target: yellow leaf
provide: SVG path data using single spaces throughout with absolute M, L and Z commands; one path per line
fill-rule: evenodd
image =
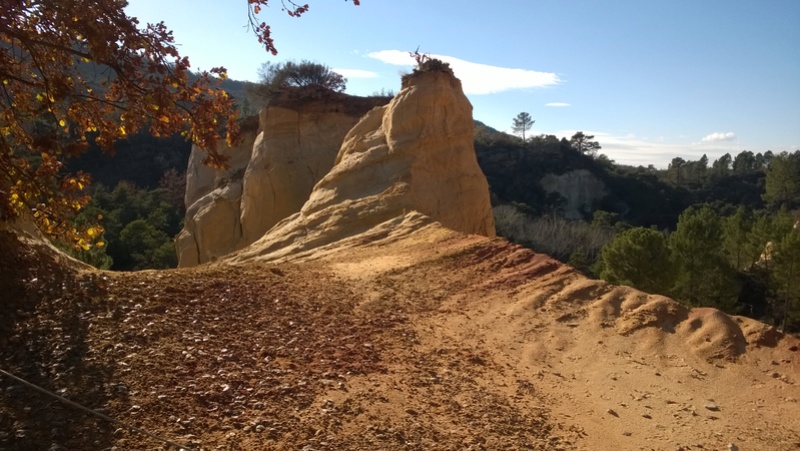
M 121 136 L 126 136 L 126 134 L 127 134 L 124 126 L 120 126 L 119 128 L 119 132 Z
M 66 126 L 66 121 L 63 119 L 62 118 L 59 122 L 59 125 L 62 127 Z
M 94 238 L 97 234 L 97 230 L 93 227 L 92 227 L 87 230 L 87 234 L 91 237 Z
M 100 241 L 95 244 L 96 247 L 102 247 L 106 244 L 104 242 Z
M 164 123 L 169 123 L 170 121 L 169 117 L 165 116 L 160 116 L 158 120 Z

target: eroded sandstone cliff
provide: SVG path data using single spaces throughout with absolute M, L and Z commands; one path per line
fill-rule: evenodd
M 474 123 L 472 117 L 472 107 L 462 90 L 460 81 L 448 70 L 431 70 L 407 77 L 403 88 L 388 105 L 371 110 L 347 134 L 332 169 L 314 188 L 308 200 L 299 212 L 280 222 L 258 241 L 232 258 L 238 261 L 254 258 L 271 259 L 320 247 L 357 234 L 411 211 L 417 211 L 453 230 L 492 237 L 495 233 L 487 182 L 478 165 L 473 144 Z
M 335 93 L 306 91 L 273 99 L 269 107 L 261 111 L 257 118 L 249 118 L 242 126 L 244 138 L 240 144 L 226 151 L 231 157 L 229 169 L 218 171 L 201 164 L 205 154 L 198 149 L 193 149 L 187 172 L 187 187 L 185 201 L 187 211 L 184 228 L 177 239 L 176 244 L 180 268 L 192 266 L 214 260 L 253 243 L 278 221 L 298 211 L 307 199 L 313 187 L 331 168 L 344 136 L 366 111 L 375 106 L 386 103 L 386 98 L 362 98 Z

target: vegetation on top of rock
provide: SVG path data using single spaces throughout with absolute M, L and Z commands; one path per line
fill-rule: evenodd
M 439 72 L 447 74 L 454 78 L 455 76 L 453 71 L 449 64 L 441 60 L 435 58 L 431 58 L 428 54 L 419 52 L 419 48 L 413 52 L 409 52 L 409 56 L 413 58 L 416 62 L 416 65 L 413 70 L 412 73 L 403 75 L 401 79 L 401 85 L 404 89 L 411 80 L 420 75 L 426 73 L 435 72 Z
M 279 63 L 265 62 L 259 70 L 260 82 L 251 86 L 250 93 L 264 101 L 282 93 L 298 96 L 307 96 L 318 91 L 344 92 L 347 80 L 341 75 L 335 72 L 326 65 L 304 60 L 298 63 L 291 61 Z

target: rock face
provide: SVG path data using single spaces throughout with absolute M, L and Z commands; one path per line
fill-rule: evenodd
M 252 118 L 241 125 L 243 139 L 240 145 L 227 149 L 226 154 L 230 156 L 229 168 L 225 170 L 216 170 L 203 164 L 204 152 L 193 145 L 187 170 L 187 183 L 185 197 L 186 214 L 183 228 L 176 240 L 176 250 L 178 255 L 179 267 L 193 266 L 216 258 L 235 250 L 242 240 L 240 217 L 240 201 L 243 188 L 243 175 L 248 164 L 259 127 L 256 118 Z
M 364 112 L 376 105 L 367 103 L 362 107 L 348 113 L 339 102 L 314 102 L 293 108 L 276 106 L 261 113 L 261 128 L 265 131 L 257 136 L 252 152 L 252 157 L 245 172 L 241 206 L 241 223 L 245 245 L 254 242 L 279 221 L 299 211 L 308 198 L 314 186 L 331 169 L 345 134 L 352 128 Z
M 557 193 L 566 199 L 567 203 L 564 207 L 564 216 L 568 219 L 583 219 L 586 213 L 593 211 L 593 204 L 599 201 L 608 194 L 605 184 L 586 169 L 579 169 L 559 175 L 548 174 L 541 179 L 540 184 L 544 190 L 550 193 Z
M 242 127 L 244 138 L 243 143 L 227 152 L 231 155 L 230 168 L 225 171 L 217 171 L 202 164 L 203 153 L 193 148 L 187 172 L 187 186 L 185 200 L 187 211 L 184 229 L 179 236 L 176 243 L 180 267 L 187 267 L 214 260 L 253 243 L 278 221 L 300 210 L 315 184 L 330 170 L 345 135 L 367 110 L 387 102 L 387 98 L 363 98 L 334 93 L 303 92 L 304 96 L 292 95 L 272 100 L 271 106 L 261 111 L 257 119 L 252 117 Z
M 474 125 L 471 105 L 463 93 L 460 81 L 448 71 L 432 70 L 407 77 L 402 90 L 388 105 L 371 110 L 347 134 L 331 171 L 317 184 L 300 212 L 280 222 L 258 241 L 232 258 L 239 261 L 255 258 L 271 259 L 319 247 L 363 232 L 377 225 L 415 210 L 456 231 L 493 237 L 495 232 L 487 182 L 478 165 L 473 144 Z

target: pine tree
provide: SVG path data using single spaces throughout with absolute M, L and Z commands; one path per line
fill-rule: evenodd
M 752 227 L 753 222 L 751 216 L 744 206 L 740 206 L 737 210 L 735 214 L 724 219 L 722 224 L 723 234 L 723 249 L 734 268 L 738 270 L 744 270 L 750 267 L 754 262 L 753 256 L 748 255 L 747 240 L 747 236 Z
M 726 261 L 722 252 L 722 224 L 718 215 L 708 205 L 701 208 L 690 207 L 680 215 L 677 230 L 670 236 L 669 244 L 678 265 L 678 275 L 674 294 L 680 300 L 694 306 L 712 306 L 731 313 L 735 313 L 739 287 L 733 268 Z
M 523 141 L 526 140 L 525 136 L 525 132 L 530 129 L 535 122 L 531 117 L 529 113 L 525 112 L 520 112 L 513 120 L 512 130 L 516 133 L 521 133 Z
M 603 248 L 601 256 L 603 264 L 601 278 L 617 284 L 629 285 L 646 292 L 660 294 L 668 294 L 674 281 L 675 269 L 664 234 L 656 230 L 638 227 L 630 229 L 618 235 Z
M 766 173 L 766 185 L 763 199 L 772 206 L 776 207 L 785 205 L 791 207 L 800 204 L 800 151 L 791 154 L 784 152 L 773 158 L 769 167 Z
M 593 141 L 595 135 L 585 135 L 582 131 L 578 131 L 571 137 L 570 142 L 571 146 L 576 150 L 584 154 L 594 157 L 602 147 L 597 141 Z

